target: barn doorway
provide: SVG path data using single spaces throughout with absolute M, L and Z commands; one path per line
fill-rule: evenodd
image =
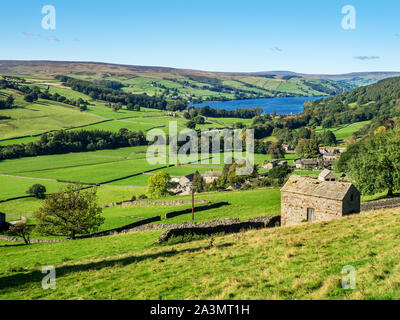
M 312 222 L 315 221 L 315 210 L 312 208 L 308 208 L 307 211 L 307 220 L 308 222 Z

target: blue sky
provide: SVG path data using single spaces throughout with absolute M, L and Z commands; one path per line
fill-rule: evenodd
M 115 0 L 111 1 L 91 0 L 12 0 L 2 0 L 0 7 L 0 59 L 92 61 L 139 65 L 151 65 L 217 71 L 254 71 L 287 70 L 305 73 L 337 73 L 370 71 L 400 71 L 400 0 L 367 1 L 363 0 L 240 0 Z M 43 5 L 53 5 L 56 9 L 56 30 L 45 30 L 41 28 L 42 12 Z M 341 25 L 343 16 L 341 12 L 343 5 L 353 5 L 356 9 L 356 30 L 344 30 Z

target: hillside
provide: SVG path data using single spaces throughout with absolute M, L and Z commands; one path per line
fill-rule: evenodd
M 382 80 L 377 83 L 361 87 L 342 94 L 337 95 L 333 97 L 320 99 L 312 101 L 307 101 L 304 106 L 305 115 L 309 117 L 311 123 L 320 125 L 326 128 L 336 127 L 335 126 L 363 121 L 374 120 L 386 120 L 400 115 L 400 77 L 396 77 Z
M 168 99 L 183 99 L 191 103 L 206 101 L 241 99 L 267 97 L 306 96 L 321 96 L 342 93 L 363 83 L 354 83 L 347 82 L 347 76 L 338 80 L 328 77 L 282 72 L 237 73 L 213 72 L 157 67 L 117 65 L 102 63 L 76 62 L 26 61 L 0 61 L 0 73 L 7 74 L 14 74 L 46 78 L 51 78 L 57 75 L 66 75 L 84 80 L 99 81 L 113 81 L 119 83 L 119 89 L 133 93 L 163 96 Z M 369 74 L 360 76 L 361 78 L 368 77 L 377 80 L 381 77 L 393 76 L 390 73 L 373 76 Z
M 29 247 L 0 243 L 0 253 L 3 259 L 0 268 L 0 299 L 202 299 L 400 299 L 399 255 L 400 209 L 387 209 L 363 214 L 329 222 L 308 224 L 295 227 L 268 229 L 216 237 L 212 247 L 209 239 L 178 244 L 160 245 L 153 244 L 161 232 L 155 231 L 85 240 L 48 244 L 37 244 Z M 43 276 L 40 269 L 41 265 L 54 265 L 57 269 L 57 290 L 42 290 L 39 284 Z M 357 270 L 355 291 L 341 289 L 342 268 L 349 265 Z

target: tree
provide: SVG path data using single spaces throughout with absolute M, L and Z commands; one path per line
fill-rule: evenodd
M 195 191 L 199 192 L 203 192 L 205 189 L 205 182 L 203 178 L 199 172 L 197 171 L 196 171 L 193 178 L 192 184 L 195 190 Z
M 186 127 L 190 129 L 195 129 L 196 127 L 196 122 L 193 120 L 191 120 L 186 123 Z
M 249 167 L 251 166 L 250 162 L 246 159 L 240 159 L 235 161 L 234 160 L 232 164 L 227 164 L 224 166 L 222 178 L 218 179 L 221 184 L 226 184 L 230 185 L 237 184 L 242 184 L 248 179 L 254 178 L 258 176 L 258 166 L 254 165 L 250 174 L 246 175 L 237 174 L 237 169 Z
M 299 139 L 310 139 L 311 135 L 311 130 L 305 127 L 303 127 L 298 130 L 297 135 Z
M 8 235 L 13 236 L 22 237 L 26 245 L 29 245 L 30 243 L 30 235 L 32 231 L 33 228 L 24 221 L 21 221 L 11 226 L 7 232 Z
M 196 123 L 194 124 L 205 124 L 205 120 L 203 116 L 197 116 L 192 120 Z
M 309 158 L 316 157 L 320 155 L 318 143 L 315 140 L 311 139 L 300 139 L 295 150 L 298 155 L 303 158 Z
M 274 142 L 276 143 L 271 144 L 268 150 L 268 154 L 274 159 L 279 159 L 284 157 L 285 155 L 285 151 L 282 146 L 279 142 Z
M 117 103 L 112 106 L 113 111 L 116 112 L 117 112 L 122 109 L 122 104 L 119 102 Z
M 8 108 L 12 108 L 14 104 L 14 97 L 10 95 L 11 96 L 8 96 L 6 100 L 6 105 L 7 103 Z
M 286 178 L 292 171 L 291 167 L 290 167 L 286 164 L 282 165 L 280 165 L 275 167 L 268 172 L 268 177 L 274 179 L 276 179 L 280 185 L 283 184 Z
M 33 184 L 26 192 L 26 193 L 32 195 L 36 198 L 39 199 L 45 199 L 46 187 L 40 184 Z
M 324 145 L 327 146 L 335 146 L 337 145 L 337 141 L 336 137 L 332 131 L 328 130 L 327 130 L 324 135 Z
M 393 196 L 393 190 L 400 190 L 400 147 L 400 129 L 396 129 L 380 133 L 373 137 L 366 140 L 351 150 L 353 156 L 349 158 L 345 156 L 349 160 L 344 167 L 347 167 L 351 176 L 354 180 L 357 187 L 363 194 L 371 195 L 380 192 L 387 191 L 387 196 Z
M 98 205 L 97 200 L 97 188 L 92 188 L 84 192 L 80 184 L 69 184 L 64 191 L 62 190 L 47 197 L 42 207 L 34 213 L 34 217 L 38 220 L 37 228 L 40 233 L 47 235 L 59 235 L 70 236 L 71 239 L 75 239 L 77 234 L 85 234 L 97 231 L 99 226 L 104 222 L 104 217 L 101 216 L 102 210 Z
M 37 94 L 33 93 L 31 93 L 26 95 L 25 94 L 24 99 L 25 101 L 31 103 L 37 100 L 38 98 Z
M 166 171 L 162 170 L 149 178 L 148 183 L 147 189 L 147 193 L 149 197 L 159 198 L 160 197 L 164 197 L 170 194 L 169 189 L 173 186 L 171 182 L 170 181 L 170 176 Z

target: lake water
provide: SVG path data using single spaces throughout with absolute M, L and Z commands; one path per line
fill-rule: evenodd
M 257 99 L 235 100 L 219 102 L 206 102 L 192 105 L 196 107 L 210 106 L 211 108 L 218 109 L 233 110 L 247 108 L 252 108 L 259 107 L 263 109 L 263 113 L 271 114 L 275 110 L 279 114 L 291 114 L 289 113 L 297 114 L 303 112 L 303 105 L 305 101 L 310 100 L 315 100 L 323 97 L 286 97 L 282 98 L 263 98 Z

